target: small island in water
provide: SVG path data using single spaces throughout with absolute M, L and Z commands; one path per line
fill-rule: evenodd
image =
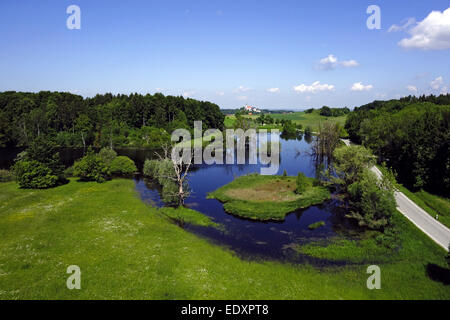
M 209 193 L 208 198 L 212 199 L 216 199 L 224 203 L 225 212 L 248 219 L 263 221 L 276 220 L 280 221 L 285 219 L 287 214 L 301 208 L 305 208 L 322 203 L 330 198 L 330 193 L 328 189 L 314 184 L 315 179 L 303 176 L 301 180 L 303 185 L 300 193 L 298 186 L 299 178 L 290 176 L 267 176 L 256 174 L 252 174 L 240 177 L 213 192 Z

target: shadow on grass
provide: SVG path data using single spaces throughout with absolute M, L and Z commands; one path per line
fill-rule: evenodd
M 441 267 L 441 266 L 435 264 L 429 263 L 426 267 L 426 272 L 429 278 L 435 281 L 443 283 L 445 285 L 449 285 L 450 283 L 450 269 Z

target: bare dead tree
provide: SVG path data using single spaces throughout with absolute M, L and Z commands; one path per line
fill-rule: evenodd
M 176 158 L 172 156 L 173 152 L 178 152 L 177 147 L 166 144 L 162 146 L 163 156 L 159 153 L 155 153 L 158 157 L 161 162 L 166 162 L 171 163 L 171 170 L 167 172 L 160 173 L 160 177 L 173 182 L 177 186 L 176 190 L 165 190 L 166 195 L 170 197 L 177 198 L 179 206 L 183 205 L 186 198 L 188 198 L 191 193 L 187 184 L 187 180 L 192 163 L 192 156 L 188 157 L 188 161 L 183 161 L 187 159 L 186 157 L 180 157 Z

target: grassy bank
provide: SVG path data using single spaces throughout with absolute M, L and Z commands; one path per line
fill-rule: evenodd
M 443 197 L 431 194 L 423 190 L 413 192 L 408 189 L 401 184 L 396 182 L 396 188 L 401 192 L 405 194 L 408 198 L 434 218 L 438 217 L 438 221 L 450 228 L 450 199 Z M 382 172 L 385 170 L 382 166 L 376 165 L 378 169 Z
M 322 187 L 313 186 L 313 179 L 308 178 L 309 184 L 305 192 L 300 195 L 294 193 L 296 186 L 296 177 L 266 176 L 253 174 L 240 177 L 230 183 L 209 194 L 207 198 L 215 198 L 224 203 L 224 209 L 229 213 L 250 219 L 257 220 L 284 220 L 286 214 L 301 208 L 305 208 L 315 204 L 319 204 L 330 198 L 330 194 L 328 190 Z
M 450 229 L 450 199 L 449 199 L 431 194 L 423 190 L 416 192 L 412 192 L 406 188 L 399 184 L 398 189 L 402 192 L 416 204 L 429 214 L 434 218 L 438 217 L 438 221 L 439 221 Z
M 216 223 L 209 217 L 197 211 L 188 208 L 180 207 L 176 208 L 168 207 L 164 207 L 158 211 L 162 213 L 168 217 L 182 224 L 187 223 L 205 227 L 212 227 L 216 228 L 221 229 L 221 225 Z
M 381 264 L 382 290 L 368 290 L 366 286 L 367 274 L 367 265 L 327 268 L 318 270 L 308 265 L 293 265 L 276 262 L 245 261 L 226 250 L 185 231 L 156 209 L 145 205 L 135 193 L 133 180 L 114 180 L 102 184 L 77 182 L 72 179 L 69 184 L 48 190 L 21 190 L 12 182 L 0 183 L 0 299 L 432 299 L 450 299 L 449 288 L 426 277 L 426 267 L 428 263 L 445 264 L 444 252 L 416 229 L 410 227 L 405 235 L 415 243 L 415 251 L 408 247 L 400 249 L 398 258 L 391 263 Z M 78 265 L 81 269 L 81 290 L 68 290 L 66 286 L 67 275 L 66 270 L 69 265 Z

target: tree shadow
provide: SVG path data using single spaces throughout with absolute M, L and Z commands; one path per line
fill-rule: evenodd
M 442 267 L 438 265 L 430 263 L 428 263 L 426 267 L 426 272 L 429 278 L 435 281 L 443 283 L 445 285 L 449 285 L 450 283 L 450 269 Z

